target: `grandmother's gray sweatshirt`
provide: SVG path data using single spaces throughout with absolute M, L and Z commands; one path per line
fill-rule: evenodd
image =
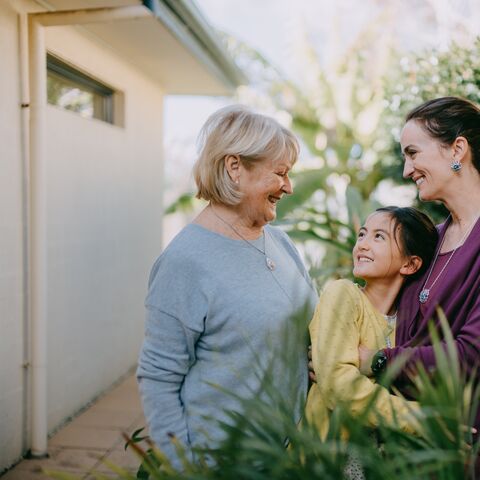
M 297 344 L 294 351 L 290 350 L 287 368 L 283 357 L 289 351 L 284 343 L 294 329 L 295 316 L 301 311 L 306 328 L 315 307 L 317 296 L 298 252 L 286 234 L 276 227 L 265 226 L 265 236 L 250 242 L 228 238 L 195 224 L 188 224 L 174 239 L 154 264 L 150 277 L 146 306 L 145 338 L 140 354 L 137 375 L 150 436 L 156 444 L 172 461 L 175 467 L 181 467 L 168 434 L 173 434 L 186 447 L 189 457 L 193 445 L 215 447 L 224 435 L 217 421 L 227 421 L 226 411 L 241 410 L 239 403 L 223 389 L 246 399 L 259 393 L 263 368 L 273 375 L 279 394 L 292 397 L 292 413 L 298 421 L 300 415 L 298 398 L 305 395 L 308 383 L 306 349 Z M 274 271 L 267 268 L 265 254 L 275 262 Z M 293 375 L 293 389 L 288 374 Z

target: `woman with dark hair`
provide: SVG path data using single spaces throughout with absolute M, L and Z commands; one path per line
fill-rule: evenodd
M 426 102 L 409 113 L 401 135 L 401 147 L 405 161 L 403 175 L 416 183 L 421 201 L 441 201 L 450 212 L 445 222 L 438 226 L 439 238 L 437 249 L 430 267 L 417 279 L 405 285 L 402 291 L 399 305 L 395 347 L 384 348 L 376 352 L 360 347 L 360 358 L 362 371 L 379 376 L 392 361 L 401 356 L 408 359 L 397 380 L 398 388 L 409 383 L 409 376 L 419 362 L 430 372 L 437 366 L 428 328 L 429 319 L 434 320 L 438 334 L 442 335 L 436 308 L 441 307 L 449 322 L 461 367 L 466 374 L 478 381 L 480 356 L 480 120 L 480 110 L 476 105 L 462 98 L 446 97 Z M 473 425 L 478 429 L 480 425 L 480 410 Z

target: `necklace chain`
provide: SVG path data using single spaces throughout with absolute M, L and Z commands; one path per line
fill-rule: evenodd
M 266 239 L 264 230 L 262 228 L 263 247 L 263 251 L 254 244 L 243 236 L 240 232 L 229 223 L 216 213 L 212 205 L 210 204 L 210 208 L 212 212 L 221 222 L 227 226 L 239 237 L 251 247 L 255 249 L 265 257 L 265 262 L 268 269 L 272 271 L 274 270 L 276 266 L 274 261 L 267 256 L 266 251 Z
M 421 291 L 419 295 L 419 300 L 421 304 L 425 303 L 428 299 L 431 290 L 439 279 L 447 267 L 456 252 L 460 246 L 462 246 L 465 240 L 471 232 L 476 223 L 480 216 L 477 216 L 471 224 L 459 242 L 455 247 L 447 260 L 438 274 L 437 274 L 429 288 L 426 287 L 432 273 L 433 269 L 445 240 L 445 234 L 441 243 L 438 248 L 426 279 L 424 283 Z

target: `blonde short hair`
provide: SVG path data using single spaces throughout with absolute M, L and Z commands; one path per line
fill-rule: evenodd
M 225 158 L 231 155 L 239 157 L 244 167 L 248 169 L 263 161 L 268 160 L 276 161 L 286 159 L 293 165 L 297 160 L 299 152 L 299 144 L 294 135 L 287 129 L 283 127 L 273 118 L 256 113 L 241 105 L 233 105 L 221 109 L 212 114 L 203 126 L 198 139 L 199 155 L 193 169 L 194 178 L 198 189 L 197 198 L 202 198 L 206 200 L 227 205 L 239 205 L 242 195 L 228 173 L 225 166 Z

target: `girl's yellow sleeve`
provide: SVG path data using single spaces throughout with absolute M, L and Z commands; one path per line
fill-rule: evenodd
M 378 426 L 379 418 L 390 423 L 395 422 L 401 429 L 412 433 L 418 430 L 418 424 L 411 412 L 418 410 L 418 404 L 389 393 L 387 389 L 360 373 L 358 349 L 360 342 L 360 323 L 363 319 L 363 311 L 361 293 L 351 281 L 340 280 L 329 283 L 321 295 L 309 328 L 312 341 L 312 358 L 318 386 L 322 399 L 327 407 L 332 411 L 338 403 L 347 403 L 352 414 L 361 414 L 375 397 L 375 405 L 367 419 L 370 426 Z M 372 349 L 377 348 L 374 334 L 372 329 L 372 338 L 363 339 L 363 342 L 371 340 L 371 345 L 364 345 Z

